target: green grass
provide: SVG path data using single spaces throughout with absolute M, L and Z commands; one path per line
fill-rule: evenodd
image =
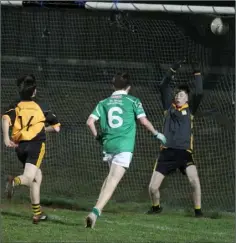
M 21 242 L 102 242 L 141 242 L 145 243 L 148 242 L 177 243 L 192 242 L 221 243 L 225 242 L 230 243 L 234 242 L 234 219 L 232 215 L 228 214 L 221 214 L 215 213 L 207 214 L 208 218 L 197 219 L 193 217 L 190 212 L 164 210 L 162 214 L 158 215 L 146 215 L 142 212 L 117 213 L 104 212 L 102 216 L 98 219 L 96 226 L 94 230 L 84 228 L 84 219 L 89 212 L 83 211 L 76 211 L 48 208 L 43 209 L 49 216 L 49 221 L 41 223 L 37 225 L 33 225 L 31 221 L 31 209 L 26 204 L 4 203 L 2 206 L 2 242 L 6 243 Z

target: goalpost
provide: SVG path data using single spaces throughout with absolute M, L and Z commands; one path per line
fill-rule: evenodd
M 176 12 L 196 14 L 196 13 L 205 14 L 218 14 L 235 15 L 235 7 L 229 7 L 225 6 L 225 7 L 204 6 L 184 5 L 162 4 L 135 3 L 128 3 L 116 1 L 105 2 L 97 1 L 92 1 L 78 0 L 71 3 L 76 4 L 80 6 L 84 5 L 84 7 L 88 9 L 103 10 L 115 10 L 138 11 L 151 11 L 158 12 L 156 11 L 167 12 L 172 12 L 176 13 Z M 17 6 L 22 6 L 27 1 L 9 0 L 2 0 L 0 5 Z M 40 5 L 47 4 L 46 1 L 34 1 Z M 70 3 L 67 4 L 70 5 Z
M 157 128 L 161 128 L 163 116 L 159 93 L 156 88 L 165 72 L 176 59 L 185 56 L 189 60 L 194 54 L 201 62 L 204 81 L 204 97 L 195 120 L 195 150 L 194 157 L 199 171 L 202 187 L 203 208 L 218 208 L 226 210 L 234 210 L 234 162 L 235 156 L 233 91 L 235 87 L 235 70 L 234 65 L 235 51 L 234 7 L 184 6 L 160 4 L 160 5 L 77 1 L 72 4 L 66 3 L 60 8 L 55 8 L 53 4 L 46 6 L 45 2 L 1 1 L 2 9 L 2 108 L 6 107 L 12 99 L 16 98 L 15 80 L 18 75 L 27 72 L 34 73 L 38 81 L 38 93 L 40 98 L 45 99 L 56 113 L 62 124 L 61 134 L 57 137 L 52 134 L 48 135 L 47 155 L 42 168 L 44 176 L 42 196 L 54 200 L 75 201 L 80 204 L 95 201 L 108 168 L 101 160 L 101 148 L 95 142 L 86 128 L 85 122 L 97 102 L 111 94 L 110 80 L 117 71 L 129 71 L 134 83 L 132 93 L 141 99 L 148 116 Z M 136 148 L 131 166 L 118 188 L 113 198 L 116 202 L 130 202 L 149 204 L 148 185 L 155 160 L 159 152 L 159 144 L 151 139 L 150 135 L 138 126 Z M 161 190 L 162 203 L 175 207 L 191 205 L 191 189 L 186 178 L 179 173 L 175 173 L 166 179 Z M 1 178 L 9 174 L 19 174 L 22 168 L 13 151 L 2 146 Z M 230 26 L 229 31 L 223 36 L 217 36 L 210 32 L 210 24 L 216 15 L 222 17 Z M 178 73 L 172 85 L 184 82 L 192 84 L 192 76 L 190 63 L 188 60 Z M 16 197 L 22 197 L 22 190 L 16 190 Z M 2 179 L 2 192 L 5 185 Z

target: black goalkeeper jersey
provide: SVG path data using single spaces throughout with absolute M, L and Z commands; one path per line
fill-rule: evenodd
M 173 103 L 173 99 L 172 95 L 173 95 L 171 87 L 169 86 L 171 79 L 172 73 L 170 69 L 164 77 L 159 88 L 160 88 L 162 104 L 164 109 L 164 125 L 163 132 L 166 137 L 167 141 L 166 147 L 170 148 L 187 150 L 192 152 L 193 148 L 193 118 L 198 108 L 202 98 L 203 94 L 203 87 L 202 78 L 200 74 L 195 74 L 195 79 L 194 81 L 195 85 L 195 89 L 189 100 L 189 103 L 182 106 L 183 107 L 178 107 Z

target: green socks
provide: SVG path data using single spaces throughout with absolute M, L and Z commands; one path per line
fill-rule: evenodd
M 100 210 L 95 207 L 92 209 L 92 212 L 98 217 L 100 216 L 101 214 Z

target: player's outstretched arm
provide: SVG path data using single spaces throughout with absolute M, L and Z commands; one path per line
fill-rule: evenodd
M 160 133 L 155 129 L 150 121 L 145 117 L 142 117 L 138 119 L 141 125 L 143 125 L 146 129 L 152 133 L 154 137 L 158 139 L 164 144 L 166 144 L 166 140 L 165 136 L 161 133 Z
M 201 72 L 200 68 L 200 64 L 197 61 L 193 60 L 192 62 L 192 66 L 194 77 L 194 83 L 195 89 L 193 94 L 191 98 L 191 103 L 190 105 L 193 116 L 195 114 L 200 104 L 203 97 L 203 84 Z
M 161 95 L 161 99 L 164 111 L 165 110 L 167 110 L 171 106 L 172 100 L 172 90 L 170 86 L 169 86 L 171 81 L 173 78 L 173 77 L 177 71 L 181 66 L 181 65 L 184 61 L 185 60 L 180 60 L 171 65 L 173 66 L 166 72 L 159 86 L 159 88 Z

